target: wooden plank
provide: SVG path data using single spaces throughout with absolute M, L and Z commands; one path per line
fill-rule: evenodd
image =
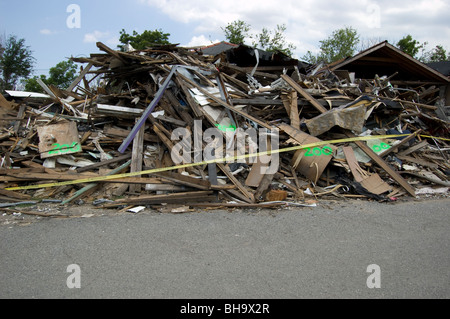
M 201 87 L 187 78 L 180 74 L 176 75 L 180 77 L 184 80 L 194 86 L 203 94 L 207 96 L 215 102 L 228 109 L 235 113 L 240 115 L 247 119 L 256 123 L 262 127 L 264 127 L 270 130 L 274 129 L 273 128 L 265 122 L 262 121 L 239 109 L 232 106 L 225 102 L 221 99 L 217 97 L 205 90 Z
M 290 105 L 289 103 L 290 109 L 290 116 L 291 126 L 299 130 L 300 130 L 300 121 L 298 109 L 297 97 L 297 93 L 296 91 L 292 91 L 289 96 Z
M 319 102 L 306 91 L 302 88 L 291 78 L 287 75 L 282 75 L 281 78 L 285 81 L 294 89 L 299 93 L 307 100 L 321 113 L 323 113 L 327 112 L 327 109 L 322 106 Z
M 78 76 L 70 85 L 67 89 L 67 91 L 72 92 L 73 90 L 78 84 L 85 76 L 89 71 L 92 68 L 93 64 L 92 62 L 88 62 L 90 63 L 82 70 Z
M 422 131 L 422 129 L 419 129 L 419 130 L 415 132 L 407 137 L 401 140 L 401 142 L 396 144 L 392 146 L 388 149 L 380 154 L 380 157 L 384 157 L 396 150 L 410 141 L 420 134 Z
M 247 186 L 254 187 L 258 187 L 260 184 L 262 180 L 265 173 L 269 167 L 270 156 L 266 155 L 263 156 L 261 156 L 257 157 L 256 162 L 253 164 L 245 182 L 246 187 Z M 260 160 L 264 158 L 264 161 Z
M 198 189 L 203 190 L 209 190 L 211 187 L 211 183 L 205 180 L 198 179 L 188 176 L 173 172 L 161 172 L 159 173 L 155 173 L 151 175 L 153 175 L 172 182 L 178 184 Z
M 360 183 L 366 190 L 374 194 L 379 195 L 386 192 L 390 191 L 392 188 L 380 178 L 378 174 L 374 174 L 370 175 L 360 167 L 353 151 L 352 147 L 348 146 L 343 147 L 343 151 L 346 158 L 348 164 L 356 182 Z
M 169 204 L 175 202 L 184 202 L 195 201 L 209 197 L 215 193 L 212 191 L 199 191 L 195 192 L 189 192 L 168 194 L 156 195 L 144 195 L 137 197 L 119 199 L 114 202 L 117 204 L 127 203 L 132 204 L 158 204 L 165 203 Z
M 108 53 L 109 54 L 122 62 L 122 63 L 127 64 L 127 62 L 119 53 L 112 49 L 107 46 L 101 42 L 97 42 L 96 45 L 99 49 L 103 51 Z
M 364 142 L 360 141 L 355 141 L 356 144 L 376 163 L 384 170 L 400 185 L 412 196 L 415 197 L 415 191 L 413 187 L 397 172 L 390 166 L 380 157 L 369 148 Z M 348 131 L 344 131 L 348 138 L 352 138 L 356 137 L 354 134 Z
M 424 140 L 419 143 L 414 145 L 406 150 L 399 153 L 397 154 L 400 156 L 406 156 L 420 149 L 429 145 L 427 141 L 425 140 Z
M 80 173 L 88 171 L 105 166 L 131 158 L 132 154 L 130 153 L 117 157 L 110 160 L 102 161 L 104 162 L 99 162 L 89 166 L 77 168 L 76 170 L 79 174 Z
M 311 149 L 298 150 L 293 156 L 291 164 L 296 170 L 311 181 L 316 182 L 330 162 L 336 149 L 335 145 L 326 145 L 327 149 L 327 152 L 323 153 L 319 156 L 316 156 Z M 321 142 L 323 141 L 300 130 L 298 130 L 287 124 L 283 123 L 278 125 L 279 129 L 287 134 L 298 143 L 301 145 Z M 325 146 L 319 147 L 323 151 Z M 330 148 L 332 152 L 329 152 Z
M 267 191 L 271 184 L 275 175 L 276 174 L 264 174 L 264 175 L 254 195 L 255 199 L 259 201 L 260 200 L 261 200 L 265 193 Z
M 143 163 L 143 154 L 144 140 L 144 136 L 145 126 L 142 126 L 136 135 L 133 141 L 132 152 L 132 156 L 130 170 L 131 173 L 138 172 L 142 171 Z M 130 185 L 129 189 L 130 193 L 139 193 L 141 190 L 141 184 L 136 184 L 134 185 Z
M 19 111 L 17 115 L 18 118 L 21 119 L 23 119 L 25 110 L 26 110 L 26 106 L 24 105 L 20 105 Z M 14 124 L 13 132 L 17 135 L 21 123 L 20 120 Z
M 171 117 L 168 117 L 163 115 L 159 115 L 155 118 L 164 122 L 165 122 L 173 124 L 177 126 L 183 127 L 187 126 L 187 123 L 184 121 L 178 120 Z
M 64 154 L 69 154 L 78 153 L 82 151 L 78 134 L 77 126 L 75 122 L 66 122 L 66 123 L 43 126 L 37 128 L 39 139 L 39 151 L 41 159 L 58 156 Z
M 184 121 L 191 127 L 194 125 L 194 121 L 192 117 L 183 107 L 175 96 L 172 91 L 168 90 L 163 93 L 165 97 L 178 114 L 180 118 Z
M 24 194 L 17 192 L 5 190 L 0 188 L 0 195 L 6 196 L 8 198 L 13 198 L 23 200 L 31 199 L 32 197 L 29 195 Z
M 200 108 L 200 106 L 195 100 L 192 96 L 188 88 L 184 82 L 178 78 L 180 75 L 179 73 L 175 78 L 176 83 L 177 83 L 183 92 L 186 99 L 187 104 L 189 105 L 193 112 L 196 118 L 203 118 L 203 113 Z
M 127 137 L 130 132 L 129 130 L 113 127 L 105 127 L 102 133 L 109 136 L 118 137 Z M 159 139 L 154 135 L 150 134 L 146 133 L 148 134 L 144 134 L 144 141 L 149 142 L 159 142 Z
M 219 168 L 230 180 L 241 192 L 245 197 L 246 198 L 246 202 L 250 203 L 254 203 L 255 201 L 254 195 L 247 190 L 237 179 L 231 172 L 228 167 L 221 163 L 216 163 Z

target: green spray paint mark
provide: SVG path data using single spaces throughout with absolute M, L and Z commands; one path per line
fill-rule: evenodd
M 50 152 L 49 150 L 49 155 L 53 155 L 64 154 L 70 152 L 77 152 L 81 149 L 81 145 L 77 142 L 73 142 L 71 145 L 67 144 L 63 144 L 63 145 L 56 143 L 52 145 L 54 147 L 53 148 Z
M 307 152 L 305 153 L 305 157 L 322 156 L 324 155 L 327 156 L 334 154 L 332 148 L 328 146 L 324 146 L 323 148 L 315 147 L 317 148 L 306 148 Z
M 225 132 L 230 131 L 228 130 L 232 131 L 236 131 L 237 127 L 234 125 L 230 125 L 228 126 L 224 125 L 216 124 L 217 128 L 222 131 Z
M 377 153 L 381 152 L 382 150 L 386 150 L 392 147 L 390 145 L 385 143 L 380 143 L 382 144 L 372 146 L 372 150 Z

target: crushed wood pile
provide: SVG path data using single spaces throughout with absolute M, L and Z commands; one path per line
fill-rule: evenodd
M 97 206 L 124 210 L 146 207 L 169 212 L 182 212 L 201 207 L 277 207 L 286 205 L 313 206 L 322 198 L 366 198 L 384 202 L 426 194 L 449 194 L 449 123 L 445 108 L 445 91 L 449 82 L 443 84 L 404 80 L 399 84 L 393 84 L 398 73 L 378 74 L 372 78 L 355 78 L 355 73 L 322 65 L 310 65 L 280 54 L 273 54 L 241 45 L 212 56 L 197 50 L 170 45 L 129 52 L 119 52 L 97 42 L 100 53 L 91 54 L 89 58 L 71 58 L 83 66 L 77 79 L 65 91 L 39 82 L 47 94 L 11 91 L 0 96 L 1 115 L 0 120 L 0 208 L 44 200 L 65 204 L 84 202 Z

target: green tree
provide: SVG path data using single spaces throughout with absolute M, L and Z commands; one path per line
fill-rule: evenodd
M 275 30 L 271 31 L 266 28 L 263 28 L 261 33 L 256 36 L 257 41 L 253 43 L 253 45 L 262 49 L 270 52 L 274 52 L 279 51 L 284 53 L 289 56 L 293 56 L 293 51 L 297 48 L 291 43 L 287 43 L 285 38 L 286 24 L 278 25 Z
M 333 31 L 332 34 L 326 39 L 320 41 L 320 51 L 318 55 L 314 55 L 311 51 L 308 51 L 306 55 L 302 57 L 302 60 L 312 63 L 316 63 L 320 61 L 327 63 L 331 63 L 350 56 L 354 55 L 357 49 L 357 46 L 359 42 L 359 36 L 357 31 L 351 27 L 346 27 Z
M 10 35 L 2 46 L 0 58 L 0 72 L 1 76 L 0 87 L 1 91 L 9 89 L 12 89 L 19 79 L 28 77 L 31 74 L 35 60 L 32 55 L 32 52 L 29 47 L 25 45 L 25 39 L 19 39 L 15 36 Z
M 76 76 L 77 68 L 75 63 L 71 60 L 59 62 L 55 67 L 50 68 L 48 79 L 45 75 L 35 76 L 25 81 L 25 90 L 32 92 L 44 92 L 42 88 L 39 84 L 37 80 L 40 79 L 47 85 L 53 85 L 61 89 L 65 89 L 69 87 L 71 83 L 75 80 Z
M 417 58 L 417 53 L 418 55 L 419 51 L 423 50 L 427 44 L 427 42 L 421 43 L 417 40 L 413 39 L 411 35 L 407 35 L 397 42 L 397 46 L 400 50 L 414 58 Z
M 450 58 L 450 51 L 448 54 L 442 45 L 436 45 L 436 47 L 429 51 L 430 52 L 425 53 L 424 57 L 423 62 L 428 63 L 435 62 L 448 61 Z
M 289 56 L 293 56 L 293 51 L 297 48 L 291 43 L 287 43 L 285 38 L 286 26 L 285 24 L 279 25 L 272 31 L 264 27 L 261 32 L 254 36 L 250 35 L 251 26 L 247 23 L 241 20 L 235 20 L 222 29 L 225 35 L 225 37 L 230 43 L 237 44 L 244 44 L 246 38 L 253 39 L 252 46 L 271 52 L 279 51 L 284 53 Z
M 132 35 L 128 34 L 123 28 L 120 32 L 120 36 L 119 40 L 122 44 L 118 45 L 118 48 L 122 51 L 126 50 L 127 45 L 131 45 L 134 49 L 139 50 L 143 50 L 149 47 L 156 45 L 166 44 L 170 44 L 169 39 L 170 33 L 164 33 L 161 29 L 152 31 L 147 30 L 140 34 L 134 30 Z
M 221 28 L 223 31 L 228 42 L 235 44 L 242 44 L 245 42 L 245 38 L 249 36 L 248 32 L 250 31 L 250 25 L 245 22 L 241 20 L 235 20 L 227 25 L 225 28 Z

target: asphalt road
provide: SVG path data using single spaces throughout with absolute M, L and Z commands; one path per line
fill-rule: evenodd
M 391 204 L 373 203 L 358 200 L 327 202 L 320 201 L 317 208 L 293 208 L 281 210 L 262 210 L 206 211 L 183 214 L 162 214 L 151 212 L 71 219 L 42 219 L 27 226 L 13 225 L 0 225 L 0 298 L 76 299 L 80 298 L 213 299 L 268 299 L 342 298 L 450 298 L 450 199 L 442 199 Z M 75 270 L 68 271 L 68 265 L 79 265 L 80 288 L 69 289 L 66 282 L 77 283 Z M 368 276 L 378 275 L 380 288 L 367 288 Z M 379 265 L 379 272 L 368 271 L 368 265 Z

